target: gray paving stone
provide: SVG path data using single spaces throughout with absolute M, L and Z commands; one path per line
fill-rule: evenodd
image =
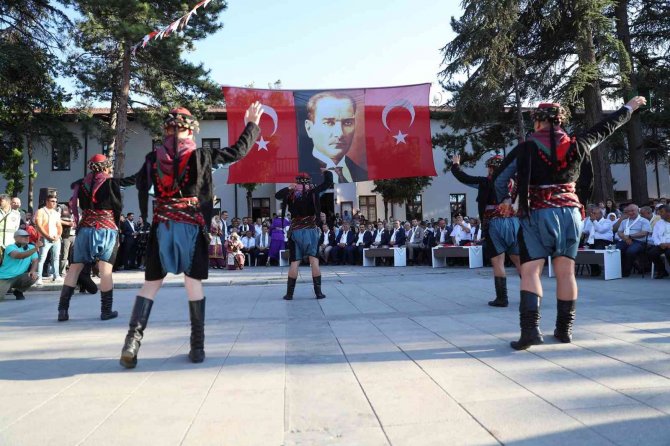
M 65 324 L 55 322 L 57 291 L 28 292 L 26 301 L 0 301 L 0 444 L 27 446 L 48 444 L 135 445 L 350 445 L 510 444 L 514 445 L 577 444 L 667 444 L 670 407 L 670 330 L 667 282 L 633 279 L 608 282 L 579 278 L 580 294 L 574 344 L 563 345 L 547 336 L 547 343 L 524 352 L 511 351 L 508 342 L 518 337 L 518 278 L 509 276 L 511 307 L 497 310 L 485 304 L 493 295 L 491 269 L 371 268 L 323 268 L 325 299 L 315 300 L 308 271 L 302 272 L 293 302 L 282 301 L 287 269 L 264 268 L 214 272 L 205 289 L 208 300 L 206 363 L 195 365 L 188 360 L 189 328 L 187 304 L 180 277 L 167 276 L 168 286 L 159 293 L 140 352 L 139 368 L 125 371 L 117 363 L 141 273 L 125 272 L 116 276 L 115 306 L 121 317 L 107 322 L 99 321 L 99 297 L 80 295 L 73 297 L 71 321 Z M 553 328 L 555 283 L 544 278 L 545 290 L 542 325 L 548 336 Z

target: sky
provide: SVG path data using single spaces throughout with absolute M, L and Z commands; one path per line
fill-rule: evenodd
M 438 84 L 438 75 L 442 58 L 439 49 L 455 36 L 450 27 L 451 16 L 461 16 L 460 0 L 344 0 L 333 2 L 314 0 L 229 0 L 227 9 L 219 17 L 225 26 L 216 33 L 196 42 L 196 50 L 183 56 L 189 60 L 203 63 L 211 72 L 211 78 L 222 85 L 241 86 L 252 83 L 259 88 L 267 88 L 268 84 L 281 79 L 283 89 L 357 88 L 414 84 L 432 82 L 431 102 L 437 98 L 441 102 L 445 99 Z

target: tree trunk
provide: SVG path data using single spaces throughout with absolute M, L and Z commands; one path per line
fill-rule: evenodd
M 525 127 L 523 115 L 521 96 L 518 87 L 518 83 L 515 76 L 514 83 L 515 100 L 517 115 L 517 132 L 518 142 L 522 142 L 525 141 Z
M 384 207 L 385 219 L 388 223 L 388 201 L 385 199 L 383 199 Z
M 28 132 L 26 135 L 26 143 L 28 163 L 28 204 L 27 202 L 29 212 L 32 213 L 34 212 L 34 203 L 33 199 L 34 183 L 35 174 L 34 163 L 34 152 L 32 140 L 32 135 Z
M 593 202 L 604 201 L 609 198 L 613 198 L 613 183 L 608 154 L 609 147 L 606 141 L 591 152 L 591 156 L 594 176 L 593 181 L 593 191 L 591 197 Z M 599 81 L 596 79 L 585 87 L 583 94 L 585 109 L 585 119 L 587 127 L 591 127 L 601 120 L 602 116 L 602 108 L 601 91 Z M 582 41 L 576 43 L 579 49 L 579 64 L 583 67 L 597 64 L 592 32 L 589 27 L 581 37 Z
M 120 83 L 119 85 L 117 103 L 118 108 L 113 119 L 115 124 L 115 135 L 110 148 L 110 153 L 115 154 L 115 165 L 114 174 L 116 178 L 124 176 L 125 160 L 125 152 L 124 147 L 127 128 L 127 121 L 128 103 L 130 88 L 131 50 L 131 45 L 127 42 L 124 47 Z
M 248 190 L 247 191 L 246 195 L 247 203 L 247 207 L 248 209 L 247 216 L 252 217 L 252 191 Z
M 647 202 L 649 197 L 646 170 L 644 142 L 642 132 L 642 125 L 639 113 L 635 113 L 625 127 L 628 142 L 631 196 L 633 202 L 641 205 Z M 618 1 L 615 9 L 617 36 L 624 46 L 629 58 L 632 51 L 629 24 L 628 11 L 627 11 L 629 0 Z M 637 82 L 634 69 L 632 69 L 629 76 L 630 84 L 625 84 L 622 90 L 624 101 L 626 101 L 633 97 L 637 89 Z M 627 69 L 622 60 L 620 63 L 620 70 L 622 73 Z

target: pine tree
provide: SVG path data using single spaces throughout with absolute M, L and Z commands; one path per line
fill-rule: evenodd
M 218 85 L 208 78 L 209 72 L 202 64 L 193 64 L 181 58 L 184 51 L 193 49 L 195 41 L 203 38 L 219 29 L 223 25 L 217 22 L 217 17 L 226 7 L 226 1 L 214 0 L 205 8 L 200 8 L 181 32 L 176 32 L 161 40 L 153 40 L 145 47 L 132 54 L 132 47 L 153 30 L 163 28 L 187 12 L 194 6 L 194 2 L 163 0 L 149 2 L 138 0 L 75 0 L 75 5 L 82 18 L 76 22 L 77 29 L 75 40 L 79 49 L 71 56 L 70 73 L 76 77 L 80 91 L 84 97 L 99 101 L 110 101 L 110 125 L 114 135 L 109 142 L 110 153 L 115 159 L 115 176 L 123 176 L 125 169 L 125 143 L 129 109 L 134 110 L 142 123 L 158 133 L 160 129 L 160 118 L 168 109 L 178 105 L 187 106 L 195 116 L 202 116 L 208 106 L 222 101 L 222 94 Z

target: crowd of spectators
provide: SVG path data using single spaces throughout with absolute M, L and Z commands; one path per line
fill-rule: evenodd
M 0 300 L 11 291 L 19 300 L 30 286 L 41 286 L 47 281 L 60 284 L 71 260 L 76 232 L 76 225 L 66 204 L 58 204 L 58 198 L 51 194 L 35 214 L 21 210 L 20 198 L 0 194 L 0 278 Z M 319 224 L 319 259 L 323 265 L 362 265 L 364 248 L 406 247 L 407 265 L 431 265 L 431 248 L 440 245 L 484 245 L 485 232 L 478 219 L 457 215 L 450 221 L 446 218 L 423 220 L 388 220 L 368 221 L 358 212 L 352 215 L 346 212 L 329 217 L 321 212 Z M 630 202 L 619 206 L 611 200 L 585 206 L 585 217 L 580 245 L 584 248 L 621 250 L 622 274 L 625 278 L 636 272 L 644 274 L 654 266 L 654 278 L 661 279 L 670 276 L 667 266 L 670 259 L 670 206 L 664 197 L 641 207 Z M 281 251 L 286 249 L 291 215 L 284 218 L 275 214 L 266 218 L 230 218 L 227 210 L 214 215 L 210 227 L 210 269 L 241 269 L 245 267 L 278 265 Z M 119 228 L 119 247 L 114 270 L 143 269 L 150 224 L 131 212 L 121 216 Z M 98 289 L 90 277 L 96 274 L 95 264 L 87 265 L 79 278 L 80 291 L 95 293 Z M 590 265 L 591 276 L 602 274 L 599 265 Z

